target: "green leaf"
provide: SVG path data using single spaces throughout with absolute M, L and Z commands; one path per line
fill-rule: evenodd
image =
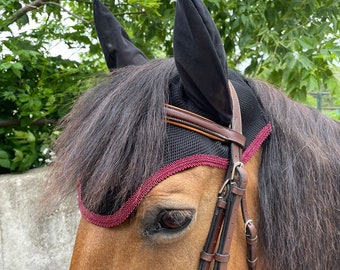
M 21 78 L 21 70 L 17 68 L 13 65 L 12 68 L 13 73 L 19 78 Z M 21 65 L 20 63 L 16 63 L 16 64 L 20 64 Z
M 9 159 L 1 159 L 0 157 L 0 166 L 7 169 L 10 169 L 11 165 L 11 163 Z
M 25 14 L 17 20 L 17 24 L 21 27 L 29 23 L 29 18 L 27 14 Z
M 310 49 L 314 49 L 316 44 L 319 42 L 314 38 L 306 37 L 302 37 L 297 40 L 300 45 L 301 45 L 303 49 L 309 50 Z
M 6 151 L 2 150 L 0 150 L 0 159 L 8 159 L 9 157 L 8 153 Z
M 314 91 L 318 91 L 320 89 L 318 80 L 315 76 L 311 74 L 307 79 L 307 88 L 309 92 Z
M 24 143 L 34 143 L 36 141 L 35 137 L 33 133 L 29 131 L 23 132 L 25 131 L 20 131 L 14 130 L 14 138 L 19 141 L 17 142 Z
M 6 151 L 2 150 L 0 150 L 0 166 L 4 168 L 9 169 L 11 165 L 11 164 L 8 153 Z
M 1 63 L 0 66 L 0 70 L 7 71 L 10 67 L 11 69 L 12 64 L 9 62 L 4 62 L 6 63 Z
M 15 156 L 13 160 L 13 162 L 17 162 L 16 163 L 21 161 L 23 159 L 24 155 L 25 154 L 21 151 L 17 149 L 14 149 Z
M 339 95 L 340 97 L 340 81 L 334 77 L 329 77 L 326 81 L 327 90 L 328 90 L 334 95 Z
M 308 70 L 308 69 L 312 69 L 314 65 L 312 61 L 309 60 L 307 56 L 300 54 L 299 54 L 297 58 L 297 60 L 301 63 L 304 68 Z
M 2 95 L 4 99 L 12 101 L 15 101 L 17 98 L 15 94 L 14 95 L 13 91 L 4 91 Z

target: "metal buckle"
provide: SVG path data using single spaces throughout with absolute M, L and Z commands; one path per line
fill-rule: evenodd
M 245 232 L 246 236 L 248 236 L 247 233 L 247 229 L 248 225 L 253 224 L 253 220 L 252 219 L 248 219 L 245 224 Z
M 243 163 L 239 161 L 240 162 L 235 162 L 233 165 L 232 174 L 231 172 L 231 177 L 226 179 L 219 191 L 219 195 L 221 195 L 226 186 L 232 181 L 234 180 L 236 168 L 239 167 L 243 167 L 244 165 Z
M 235 162 L 233 166 L 232 174 L 231 175 L 231 179 L 234 180 L 235 172 L 237 167 L 244 167 L 244 164 L 243 163 L 239 161 L 240 162 Z

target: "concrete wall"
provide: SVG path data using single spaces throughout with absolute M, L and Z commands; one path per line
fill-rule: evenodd
M 38 211 L 41 210 L 41 197 L 43 193 L 44 185 L 44 168 L 35 169 L 23 174 L 18 174 L 0 175 L 0 270 L 59 270 L 68 269 L 73 247 L 76 230 L 80 216 L 75 201 L 69 205 L 64 204 L 57 210 L 51 213 L 40 216 Z

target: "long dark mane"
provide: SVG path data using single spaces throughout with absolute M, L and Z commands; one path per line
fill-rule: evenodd
M 260 236 L 260 242 L 266 263 L 266 269 L 338 269 L 340 264 L 339 255 L 339 227 L 340 223 L 339 214 L 340 146 L 340 123 L 327 118 L 316 110 L 299 104 L 290 100 L 280 92 L 268 84 L 258 81 L 252 81 L 253 87 L 271 121 L 273 128 L 272 134 L 263 146 L 261 166 L 259 178 L 260 210 L 259 226 Z
M 272 133 L 263 146 L 259 183 L 260 206 L 259 229 L 259 237 L 265 263 L 265 269 L 337 269 L 339 265 L 339 224 L 340 134 L 340 124 L 327 118 L 315 110 L 292 101 L 268 84 L 259 81 L 251 80 L 251 84 L 273 126 Z M 160 124 L 164 116 L 164 105 L 167 101 L 169 81 L 176 74 L 174 60 L 155 60 L 141 66 L 132 66 L 115 70 L 106 82 L 85 93 L 78 101 L 71 112 L 62 123 L 63 132 L 56 142 L 55 148 L 57 159 L 51 169 L 52 186 L 51 192 L 65 196 L 73 192 L 80 181 L 85 189 L 83 200 L 91 210 L 98 210 L 109 189 L 115 196 L 113 212 L 121 205 L 150 173 L 157 170 L 163 153 L 162 144 L 165 135 L 165 125 Z
M 107 81 L 85 93 L 77 102 L 70 113 L 63 121 L 61 127 L 63 132 L 57 140 L 54 148 L 57 158 L 52 167 L 50 177 L 53 181 L 50 190 L 55 194 L 61 194 L 62 198 L 76 190 L 79 181 L 82 187 L 82 199 L 91 210 L 99 210 L 101 201 L 110 192 L 115 194 L 114 211 L 124 202 L 146 177 L 156 170 L 163 153 L 162 149 L 165 133 L 165 127 L 162 123 L 169 81 L 173 75 L 174 69 L 173 60 L 155 60 L 141 66 L 132 66 L 120 69 L 114 70 Z

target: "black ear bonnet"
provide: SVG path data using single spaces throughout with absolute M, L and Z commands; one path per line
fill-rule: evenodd
M 171 81 L 169 87 L 169 104 L 187 110 L 212 120 L 221 125 L 228 126 L 232 118 L 231 99 L 227 82 L 231 81 L 237 93 L 241 107 L 243 134 L 246 138 L 246 144 L 243 154 L 243 162 L 247 163 L 271 132 L 271 126 L 259 103 L 249 82 L 241 75 L 227 68 L 223 45 L 216 28 L 204 4 L 199 0 L 177 0 L 174 36 L 174 46 L 175 62 L 179 73 Z M 79 186 L 79 204 L 82 215 L 89 221 L 99 226 L 108 227 L 116 226 L 125 221 L 151 189 L 168 177 L 186 169 L 203 165 L 226 169 L 228 164 L 229 145 L 209 138 L 196 132 L 167 124 L 167 139 L 164 143 L 164 158 L 160 170 L 153 173 L 137 190 L 132 191 L 132 195 L 118 211 L 114 211 L 109 207 L 113 204 L 114 196 L 108 194 L 104 200 L 99 211 L 91 212 L 81 200 L 82 194 Z M 105 57 L 109 68 L 113 68 L 128 65 L 141 65 L 147 61 L 146 57 L 133 45 L 120 25 L 113 16 L 99 1 L 95 0 L 95 18 L 99 22 L 96 26 Z

